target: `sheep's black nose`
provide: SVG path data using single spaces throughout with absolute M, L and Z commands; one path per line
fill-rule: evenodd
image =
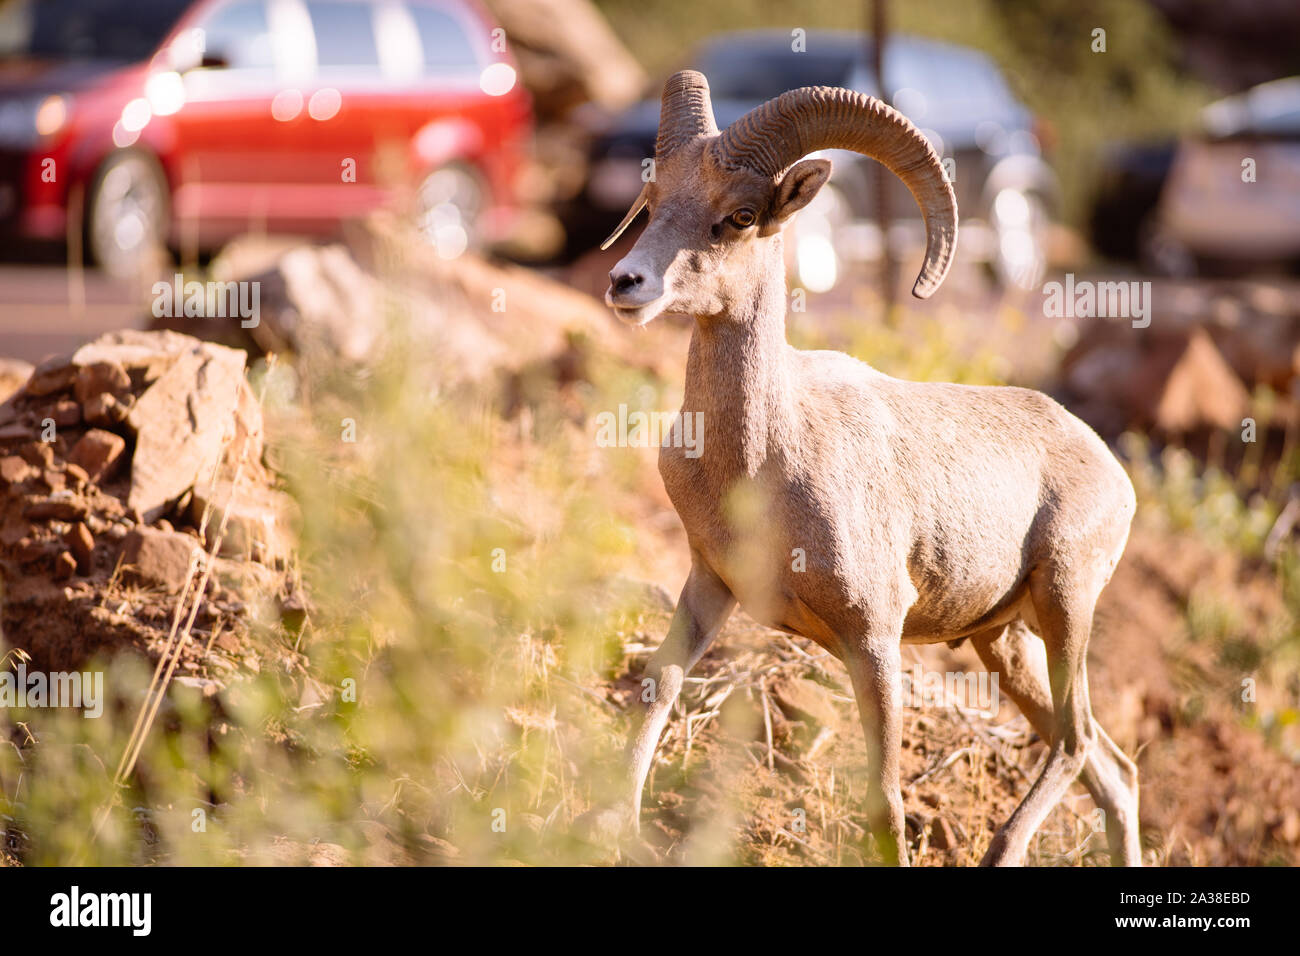
M 616 294 L 623 294 L 631 291 L 641 284 L 645 280 L 641 274 L 633 272 L 628 272 L 619 274 L 611 273 L 610 278 L 613 289 Z

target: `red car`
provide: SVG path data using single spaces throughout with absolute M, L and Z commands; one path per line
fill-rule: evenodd
M 63 239 L 80 227 L 90 256 L 111 274 L 131 274 L 158 245 L 207 249 L 250 229 L 315 234 L 332 232 L 341 221 L 401 196 L 423 231 L 445 257 L 501 235 L 511 219 L 513 187 L 532 134 L 531 104 L 516 76 L 503 31 L 466 0 L 0 0 L 0 232 L 28 239 Z

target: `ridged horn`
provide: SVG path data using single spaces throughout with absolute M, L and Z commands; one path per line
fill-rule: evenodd
M 722 165 L 746 168 L 777 178 L 802 156 L 821 149 L 848 149 L 878 160 L 903 181 L 921 209 L 928 233 L 925 261 L 912 290 L 915 297 L 927 298 L 940 286 L 950 267 L 955 253 L 958 219 L 955 195 L 945 177 L 941 161 L 924 135 L 905 116 L 873 97 L 840 88 L 808 87 L 787 92 L 752 110 L 729 127 L 711 147 L 715 157 Z
M 656 143 L 656 159 L 663 159 L 683 144 L 699 136 L 713 136 L 718 133 L 712 109 L 708 84 L 703 74 L 692 70 L 684 70 L 675 74 L 666 82 L 662 96 L 660 121 Z
M 715 136 L 718 132 L 713 114 L 707 81 L 703 74 L 696 71 L 687 70 L 676 73 L 666 82 L 661 101 L 661 114 L 655 149 L 655 161 L 662 160 L 686 142 L 701 136 Z M 646 205 L 648 198 L 648 186 L 647 182 L 621 222 L 600 247 L 602 251 L 608 249 L 628 227 Z

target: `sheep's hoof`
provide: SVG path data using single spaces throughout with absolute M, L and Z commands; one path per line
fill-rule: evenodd
M 635 835 L 636 827 L 630 811 L 619 807 L 603 807 L 590 810 L 582 814 L 574 821 L 572 832 L 575 837 L 582 842 L 598 849 L 612 851 L 616 854 L 628 837 Z

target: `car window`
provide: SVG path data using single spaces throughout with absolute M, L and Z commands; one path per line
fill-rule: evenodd
M 907 88 L 919 91 L 937 103 L 960 101 L 965 109 L 994 113 L 1011 100 L 1012 96 L 995 64 L 968 51 L 942 47 L 931 48 L 904 46 L 886 53 L 886 79 L 894 89 Z
M 745 45 L 736 47 L 716 46 L 704 52 L 698 68 L 708 76 L 713 98 L 760 101 L 775 97 L 790 89 L 806 86 L 838 86 L 843 84 L 853 65 L 853 55 L 840 51 L 819 51 L 817 56 L 806 53 L 797 53 L 786 47 L 760 47 Z
M 378 68 L 380 64 L 374 29 L 372 4 L 360 2 L 330 2 L 326 0 L 307 0 L 306 5 L 314 30 L 318 65 L 323 71 L 333 68 Z
M 475 52 L 476 48 L 460 22 L 448 12 L 435 6 L 423 4 L 411 4 L 408 8 L 414 21 L 423 51 L 424 73 L 432 75 L 477 71 L 480 65 Z
M 264 0 L 235 0 L 218 9 L 202 25 L 204 55 L 222 57 L 230 69 L 270 69 L 273 64 L 272 46 Z
M 35 0 L 0 0 L 0 59 L 17 56 L 81 59 L 102 59 L 128 62 L 144 60 L 151 56 L 190 4 L 189 0 Z

